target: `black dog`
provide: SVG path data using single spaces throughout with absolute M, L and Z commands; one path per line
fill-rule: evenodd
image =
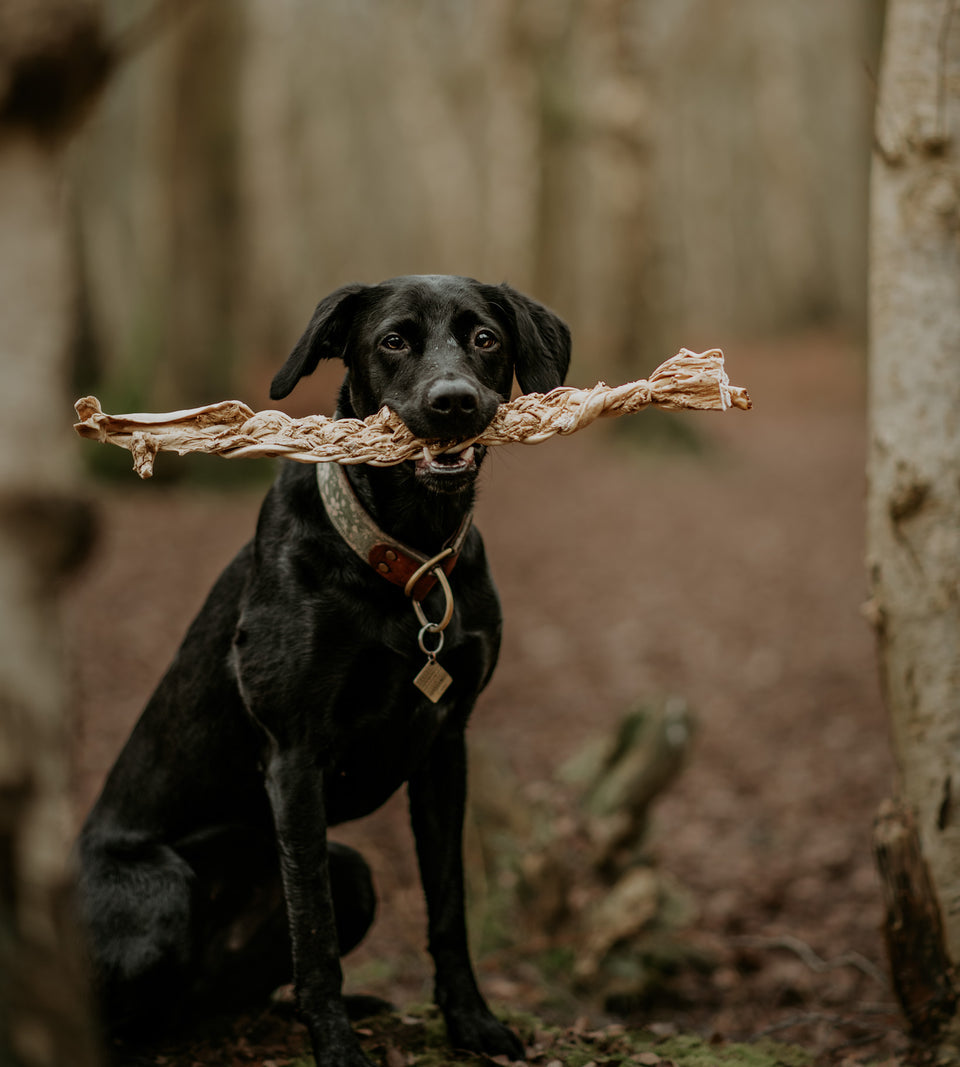
M 117 1026 L 161 1025 L 172 1005 L 182 1011 L 241 1003 L 292 979 L 319 1065 L 367 1065 L 349 1023 L 341 991 L 340 956 L 360 941 L 372 921 L 376 901 L 367 864 L 355 851 L 326 841 L 327 827 L 371 813 L 405 781 L 428 915 L 436 997 L 454 1047 L 521 1058 L 521 1043 L 490 1012 L 477 987 L 467 949 L 461 845 L 465 792 L 465 725 L 477 696 L 491 677 L 500 644 L 501 614 L 479 533 L 469 524 L 475 483 L 485 450 L 479 445 L 390 467 L 285 464 L 262 506 L 255 539 L 242 549 L 217 582 L 113 768 L 79 838 L 80 898 L 105 1015 Z M 271 397 L 282 398 L 324 358 L 341 358 L 348 368 L 339 399 L 339 417 L 366 417 L 387 404 L 419 438 L 462 442 L 478 435 L 510 394 L 514 373 L 523 391 L 546 391 L 562 382 L 569 362 L 570 332 L 553 313 L 511 289 L 457 277 L 419 276 L 339 289 L 319 304 L 306 331 L 273 381 Z

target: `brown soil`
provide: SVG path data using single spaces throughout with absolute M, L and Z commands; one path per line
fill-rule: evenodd
M 831 1059 L 896 1053 L 904 1048 L 883 972 L 879 895 L 870 852 L 871 821 L 878 802 L 890 791 L 893 772 L 870 632 L 864 621 L 863 517 L 865 440 L 862 355 L 832 337 L 811 338 L 728 354 L 732 379 L 751 390 L 754 412 L 687 416 L 705 437 L 701 455 L 641 452 L 597 428 L 538 447 L 494 450 L 488 458 L 478 515 L 507 617 L 501 666 L 474 714 L 470 739 L 522 783 L 544 779 L 588 739 L 612 727 L 635 700 L 677 693 L 693 706 L 700 726 L 688 768 L 655 810 L 650 846 L 659 866 L 692 890 L 700 910 L 692 935 L 711 951 L 716 966 L 631 1020 L 737 1038 L 769 1030 Z M 142 486 L 132 479 L 122 490 L 98 490 L 103 531 L 92 563 L 66 597 L 69 645 L 76 665 L 78 814 L 82 814 L 217 572 L 251 533 L 261 493 L 210 494 Z M 338 835 L 363 850 L 373 866 L 381 899 L 380 917 L 365 945 L 346 961 L 347 986 L 406 1002 L 429 999 L 430 967 L 424 952 L 423 911 L 402 800 L 396 797 L 384 810 Z M 551 1004 L 528 962 L 503 949 L 481 961 L 482 982 L 494 1000 L 543 1010 Z M 595 1009 L 570 1002 L 570 1016 Z

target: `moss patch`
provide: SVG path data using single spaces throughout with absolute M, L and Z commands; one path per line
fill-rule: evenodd
M 617 1025 L 598 1030 L 550 1027 L 532 1015 L 500 1012 L 500 1016 L 513 1027 L 527 1046 L 527 1062 L 542 1067 L 683 1067 L 810 1067 L 815 1057 L 798 1047 L 763 1040 L 747 1044 L 712 1043 L 693 1036 L 660 1037 L 648 1031 L 629 1030 Z M 479 1066 L 506 1061 L 451 1050 L 447 1045 L 444 1025 L 433 1007 L 415 1007 L 402 1014 L 386 1014 L 362 1021 L 355 1028 L 366 1053 L 374 1063 L 393 1067 L 439 1067 L 456 1064 Z M 290 1067 L 312 1067 L 313 1061 L 310 1057 L 293 1062 Z

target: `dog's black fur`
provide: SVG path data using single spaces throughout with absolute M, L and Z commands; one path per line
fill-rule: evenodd
M 261 509 L 255 537 L 221 575 L 112 769 L 79 838 L 80 899 L 104 1013 L 115 1026 L 163 1026 L 171 1013 L 239 1003 L 292 979 L 319 1065 L 367 1065 L 349 1024 L 341 992 L 340 956 L 360 941 L 373 919 L 375 899 L 368 866 L 355 851 L 326 841 L 326 828 L 376 810 L 405 781 L 428 915 L 436 997 L 454 1047 L 519 1059 L 523 1049 L 514 1034 L 494 1018 L 478 990 L 468 955 L 461 850 L 465 786 L 465 725 L 477 696 L 489 680 L 498 654 L 502 617 L 479 534 L 472 528 L 451 579 L 456 606 L 440 659 L 454 681 L 437 705 L 425 699 L 411 681 L 426 661 L 417 644 L 418 623 L 406 596 L 360 560 L 333 529 L 319 498 L 313 466 L 285 462 Z M 420 438 L 462 439 L 479 434 L 511 391 L 514 372 L 523 392 L 544 391 L 562 383 L 569 359 L 569 330 L 554 314 L 510 288 L 449 276 L 413 276 L 373 286 L 349 285 L 321 300 L 305 333 L 272 383 L 271 397 L 282 398 L 325 358 L 341 358 L 348 368 L 339 399 L 339 416 L 366 417 L 388 404 Z M 436 553 L 472 505 L 482 447 L 469 458 L 348 469 L 353 488 L 382 529 L 426 554 Z M 441 615 L 443 594 L 435 588 L 423 602 L 429 619 Z

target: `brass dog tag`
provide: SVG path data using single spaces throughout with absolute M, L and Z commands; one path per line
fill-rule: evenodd
M 432 702 L 436 703 L 442 696 L 452 682 L 452 677 L 437 661 L 435 657 L 431 656 L 425 665 L 413 680 L 418 689 Z

